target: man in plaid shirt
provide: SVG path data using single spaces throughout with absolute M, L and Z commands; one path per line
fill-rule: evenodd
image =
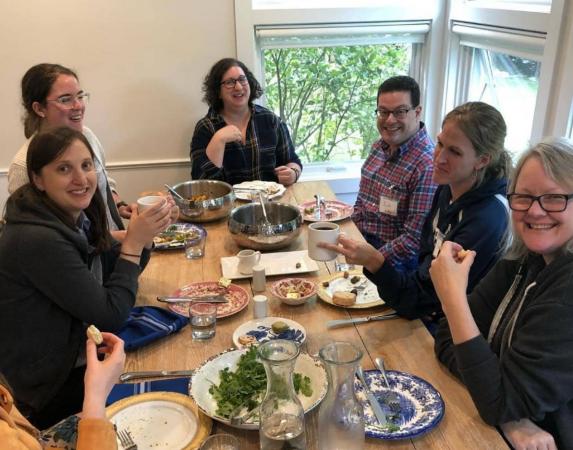
M 397 76 L 388 79 L 382 83 L 378 90 L 377 103 L 377 125 L 381 138 L 373 144 L 371 152 L 362 166 L 360 186 L 352 218 L 368 243 L 379 249 L 386 259 L 399 271 L 408 272 L 416 268 L 422 227 L 425 219 L 430 210 L 434 193 L 437 186 L 432 182 L 432 164 L 434 144 L 428 135 L 425 126 L 421 120 L 420 90 L 416 81 L 409 76 Z

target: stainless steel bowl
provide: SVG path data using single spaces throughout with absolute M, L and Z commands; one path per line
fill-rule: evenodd
M 273 250 L 282 248 L 288 245 L 298 237 L 301 231 L 303 220 L 298 207 L 281 203 L 270 202 L 265 204 L 270 226 L 265 225 L 261 205 L 257 203 L 252 203 L 237 207 L 231 211 L 228 222 L 228 228 L 233 238 L 239 246 L 259 250 Z
M 184 220 L 192 222 L 207 222 L 217 220 L 226 217 L 234 206 L 235 195 L 231 184 L 216 180 L 193 180 L 179 183 L 172 188 L 186 200 L 181 200 L 174 196 L 173 197 L 177 205 L 180 209 L 180 217 Z M 199 201 L 194 201 L 188 200 L 193 196 L 206 195 L 208 199 Z

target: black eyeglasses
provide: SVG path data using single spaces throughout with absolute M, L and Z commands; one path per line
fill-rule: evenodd
M 408 108 L 401 107 L 394 110 L 389 110 L 381 108 L 376 108 L 375 112 L 378 117 L 385 120 L 392 114 L 397 120 L 401 120 L 405 119 L 409 111 L 416 109 L 412 107 Z
M 240 85 L 244 86 L 248 84 L 248 80 L 246 76 L 242 75 L 237 78 L 230 78 L 221 82 L 220 84 L 224 86 L 225 88 L 229 89 L 233 89 L 238 81 Z
M 509 206 L 512 210 L 519 211 L 528 211 L 534 202 L 537 201 L 542 209 L 547 212 L 562 212 L 567 208 L 569 199 L 573 198 L 573 194 L 544 194 L 539 196 L 535 196 L 526 194 L 513 193 L 507 195 Z

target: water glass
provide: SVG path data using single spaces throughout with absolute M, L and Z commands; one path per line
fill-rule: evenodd
M 194 340 L 203 340 L 212 338 L 215 334 L 217 311 L 217 305 L 210 303 L 192 303 L 189 308 L 189 312 L 190 324 L 192 332 L 192 336 Z
M 200 448 L 200 450 L 239 450 L 239 442 L 237 438 L 232 435 L 228 434 L 215 434 L 207 438 L 203 443 Z
M 206 234 L 205 230 L 201 229 L 198 229 L 196 234 L 194 233 L 188 237 L 186 237 L 184 241 L 185 255 L 187 259 L 197 259 L 203 257 L 205 248 Z

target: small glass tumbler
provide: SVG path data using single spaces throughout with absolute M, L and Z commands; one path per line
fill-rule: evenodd
M 190 325 L 192 332 L 192 336 L 194 340 L 203 340 L 212 338 L 215 334 L 217 313 L 217 305 L 210 303 L 195 303 L 190 305 L 189 310 Z
M 229 434 L 215 434 L 207 438 L 203 443 L 200 448 L 200 450 L 239 450 L 239 443 L 238 439 L 234 436 Z
M 184 243 L 185 251 L 185 255 L 187 259 L 197 259 L 203 257 L 204 255 L 206 236 L 206 232 L 201 228 L 196 235 L 190 236 L 185 238 Z

